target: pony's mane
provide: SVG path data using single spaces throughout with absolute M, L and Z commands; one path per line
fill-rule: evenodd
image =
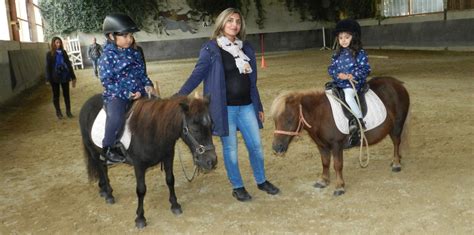
M 190 103 L 187 97 L 181 96 L 183 97 L 174 97 L 163 99 L 143 99 L 136 101 L 130 111 L 131 116 L 129 124 L 132 134 L 144 137 L 145 138 L 166 138 L 177 131 L 174 129 L 180 126 L 184 115 L 180 106 L 180 103 Z
M 278 117 L 282 113 L 286 110 L 285 109 L 287 101 L 291 100 L 300 101 L 302 97 L 311 96 L 319 96 L 325 93 L 323 91 L 315 89 L 309 89 L 307 90 L 288 91 L 283 93 L 282 93 L 275 98 L 271 106 L 270 113 L 270 115 L 274 118 Z

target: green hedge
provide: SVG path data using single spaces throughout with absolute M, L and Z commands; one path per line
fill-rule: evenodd
M 129 15 L 137 24 L 141 29 L 149 32 L 153 30 L 148 21 L 158 14 L 159 9 L 156 0 L 83 0 L 79 1 L 65 0 L 40 0 L 39 5 L 44 19 L 47 25 L 45 34 L 48 38 L 54 35 L 69 34 L 78 31 L 88 33 L 94 33 L 101 32 L 103 20 L 107 14 L 114 13 L 124 13 Z

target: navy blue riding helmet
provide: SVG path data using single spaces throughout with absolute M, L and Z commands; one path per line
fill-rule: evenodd
M 352 34 L 353 36 L 356 35 L 360 38 L 361 38 L 361 28 L 358 22 L 352 19 L 345 19 L 338 22 L 334 31 L 334 36 L 336 36 L 341 32 L 348 32 Z

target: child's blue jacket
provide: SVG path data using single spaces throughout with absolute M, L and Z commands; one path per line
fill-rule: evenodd
M 111 100 L 117 98 L 129 101 L 131 93 L 141 92 L 142 96 L 146 95 L 145 86 L 153 86 L 153 84 L 146 74 L 144 67 L 144 62 L 141 55 L 137 50 L 130 48 L 123 49 L 119 48 L 113 43 L 107 41 L 102 54 L 99 60 L 99 76 L 104 88 L 103 97 L 104 102 L 107 103 Z
M 357 83 L 355 84 L 358 91 L 365 83 L 367 78 L 371 71 L 371 68 L 368 61 L 368 56 L 365 50 L 361 49 L 357 54 L 355 58 L 352 55 L 352 51 L 346 48 L 342 48 L 339 54 L 335 53 L 332 57 L 331 64 L 328 68 L 328 72 L 331 77 L 338 87 L 343 88 L 352 88 L 348 80 L 343 80 L 338 78 L 338 73 L 345 73 L 352 74 Z

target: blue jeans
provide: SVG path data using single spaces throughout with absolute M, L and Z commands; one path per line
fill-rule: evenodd
M 106 116 L 105 131 L 104 138 L 102 142 L 102 145 L 104 148 L 113 146 L 121 135 L 125 124 L 126 118 L 126 113 L 131 103 L 130 101 L 126 101 L 119 98 L 116 98 L 105 104 Z
M 234 189 L 239 188 L 244 186 L 241 176 L 238 163 L 237 132 L 237 127 L 241 133 L 248 151 L 250 163 L 253 171 L 254 178 L 257 184 L 260 184 L 266 181 L 264 166 L 264 160 L 258 124 L 253 106 L 253 103 L 248 105 L 240 106 L 227 106 L 229 129 L 229 135 L 220 137 L 222 142 L 224 158 L 224 162 L 228 178 Z
M 92 64 L 95 76 L 98 77 L 98 68 L 99 58 L 94 58 L 96 59 L 91 59 Z

